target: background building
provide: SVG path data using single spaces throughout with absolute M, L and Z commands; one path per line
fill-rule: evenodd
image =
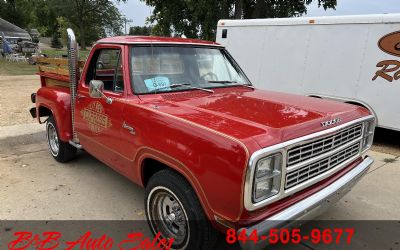
M 5 20 L 0 18 L 0 34 L 1 36 L 4 32 L 5 39 L 12 45 L 17 43 L 18 39 L 20 39 L 24 41 L 31 41 L 32 39 L 28 32 L 17 26 Z

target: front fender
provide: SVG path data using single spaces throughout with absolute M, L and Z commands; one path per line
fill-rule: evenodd
M 243 211 L 243 194 L 244 178 L 249 156 L 249 152 L 244 144 L 235 139 L 218 132 L 153 109 L 149 109 L 139 105 L 129 105 L 123 113 L 136 115 L 125 115 L 124 120 L 136 130 L 136 141 L 138 149 L 135 159 L 135 181 L 143 185 L 140 180 L 142 175 L 141 162 L 147 158 L 155 159 L 174 169 L 185 177 L 195 190 L 205 211 L 210 219 L 215 219 L 216 216 L 225 220 L 235 222 L 239 219 Z

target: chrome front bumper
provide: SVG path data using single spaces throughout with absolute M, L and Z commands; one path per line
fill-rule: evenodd
M 371 157 L 366 156 L 363 161 L 343 176 L 328 186 L 316 193 L 274 215 L 248 228 L 242 228 L 238 230 L 238 234 L 245 229 L 248 236 L 256 229 L 259 236 L 268 236 L 270 229 L 296 226 L 296 221 L 304 221 L 312 219 L 319 215 L 328 209 L 329 207 L 340 199 L 351 190 L 351 189 L 363 176 L 368 170 L 374 161 Z M 255 245 L 253 241 L 247 241 L 247 243 L 240 242 L 241 248 L 252 250 L 264 248 L 268 243 L 268 239 L 259 241 Z

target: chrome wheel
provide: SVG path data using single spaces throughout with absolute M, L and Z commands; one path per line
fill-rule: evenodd
M 47 126 L 47 137 L 48 143 L 50 150 L 53 155 L 53 156 L 57 156 L 59 152 L 59 141 L 57 133 L 55 126 L 52 123 L 48 123 Z
M 190 231 L 187 214 L 182 205 L 182 204 L 175 194 L 170 190 L 164 187 L 156 187 L 150 192 L 147 204 L 147 211 L 150 218 L 150 224 L 154 234 L 160 232 L 162 237 L 167 239 L 174 238 L 173 249 L 185 249 L 189 241 L 190 235 Z

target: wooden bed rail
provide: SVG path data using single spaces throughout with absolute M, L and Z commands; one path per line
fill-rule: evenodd
M 37 63 L 39 67 L 39 72 L 43 72 L 59 74 L 62 75 L 69 76 L 68 61 L 68 59 L 60 58 L 52 58 L 40 57 L 37 59 Z M 80 70 L 81 72 L 83 67 L 84 67 L 85 61 L 81 60 L 79 61 L 78 62 L 78 66 Z
M 40 57 L 36 59 L 39 71 L 39 75 L 41 76 L 41 81 L 43 86 L 52 86 L 65 87 L 69 87 L 69 76 L 68 59 L 60 58 L 52 58 Z M 82 72 L 85 62 L 84 60 L 78 61 L 79 72 Z

